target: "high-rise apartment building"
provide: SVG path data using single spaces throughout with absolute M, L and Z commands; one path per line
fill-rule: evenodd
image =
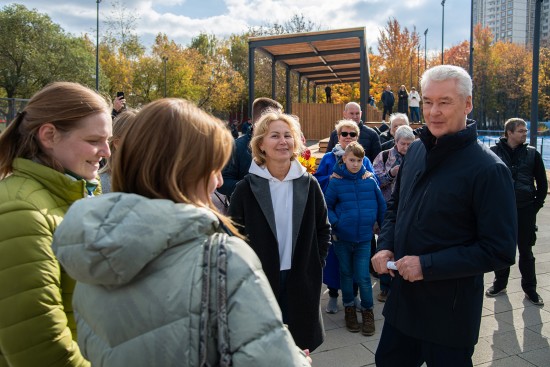
M 492 32 L 496 41 L 510 42 L 530 46 L 533 44 L 535 4 L 537 0 L 473 0 L 473 14 L 474 24 L 480 23 L 484 27 L 488 27 Z M 550 19 L 549 15 L 550 11 L 550 6 L 549 1 L 542 1 L 541 28 L 541 41 L 546 41 L 550 40 Z

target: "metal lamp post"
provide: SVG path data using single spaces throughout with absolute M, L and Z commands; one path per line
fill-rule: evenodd
M 164 65 L 164 98 L 168 97 L 167 96 L 167 65 L 168 57 L 166 56 L 162 56 L 162 58 Z
M 426 71 L 427 67 L 427 38 L 428 28 L 424 31 L 425 41 L 425 45 L 424 62 L 424 71 Z
M 96 32 L 96 91 L 99 91 L 99 5 L 102 0 L 96 0 L 97 8 L 97 14 L 96 21 L 97 19 Z
M 442 51 L 441 60 L 441 64 L 444 64 L 444 8 L 446 0 L 442 0 L 441 4 L 442 6 Z

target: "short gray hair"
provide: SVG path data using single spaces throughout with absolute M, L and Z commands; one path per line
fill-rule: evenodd
M 389 118 L 390 128 L 391 130 L 392 125 L 394 120 L 399 119 L 403 120 L 405 121 L 407 125 L 409 125 L 409 121 L 408 116 L 404 113 L 392 113 Z
M 426 70 L 422 76 L 420 83 L 423 92 L 429 82 L 433 81 L 438 82 L 444 81 L 452 79 L 456 80 L 458 92 L 461 95 L 465 98 L 472 96 L 472 80 L 466 70 L 461 67 L 450 65 L 439 65 Z
M 396 143 L 397 142 L 401 139 L 414 140 L 415 138 L 413 131 L 413 130 L 410 126 L 406 125 L 403 125 L 398 128 L 397 128 L 394 139 Z
M 356 106 L 361 112 L 361 107 L 358 103 L 354 102 L 350 102 L 346 104 L 344 108 L 344 111 L 347 111 L 349 108 L 349 106 Z

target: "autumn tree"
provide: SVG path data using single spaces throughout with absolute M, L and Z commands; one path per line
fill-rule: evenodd
M 385 28 L 381 29 L 378 39 L 378 51 L 383 61 L 384 67 L 380 72 L 379 78 L 385 83 L 390 84 L 395 89 L 401 85 L 407 83 L 415 73 L 415 69 L 413 66 L 411 76 L 411 65 L 417 57 L 417 50 L 419 43 L 419 36 L 415 29 L 409 31 L 406 27 L 402 29 L 398 21 L 394 18 L 390 18 L 386 24 Z

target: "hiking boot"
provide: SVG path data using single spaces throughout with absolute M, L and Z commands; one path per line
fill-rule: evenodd
M 499 295 L 500 294 L 504 294 L 507 292 L 506 287 L 502 288 L 498 288 L 493 285 L 485 292 L 485 295 L 488 297 L 495 297 Z
M 353 306 L 348 306 L 350 307 L 345 307 L 345 322 L 347 330 L 354 333 L 358 332 L 361 330 L 361 326 L 358 321 L 355 307 Z
M 388 291 L 387 290 L 383 290 L 378 294 L 377 299 L 380 302 L 386 302 L 386 300 L 388 295 Z
M 532 303 L 535 305 L 539 306 L 543 306 L 544 305 L 544 301 L 536 291 L 532 291 L 534 292 L 527 293 L 525 294 L 525 298 L 526 298 Z
M 367 336 L 371 336 L 375 334 L 375 326 L 373 310 L 369 310 L 362 310 L 362 326 L 361 331 L 363 335 Z
M 338 308 L 337 304 L 338 298 L 336 297 L 330 297 L 330 298 L 327 304 L 325 311 L 330 314 L 334 314 L 338 312 Z

